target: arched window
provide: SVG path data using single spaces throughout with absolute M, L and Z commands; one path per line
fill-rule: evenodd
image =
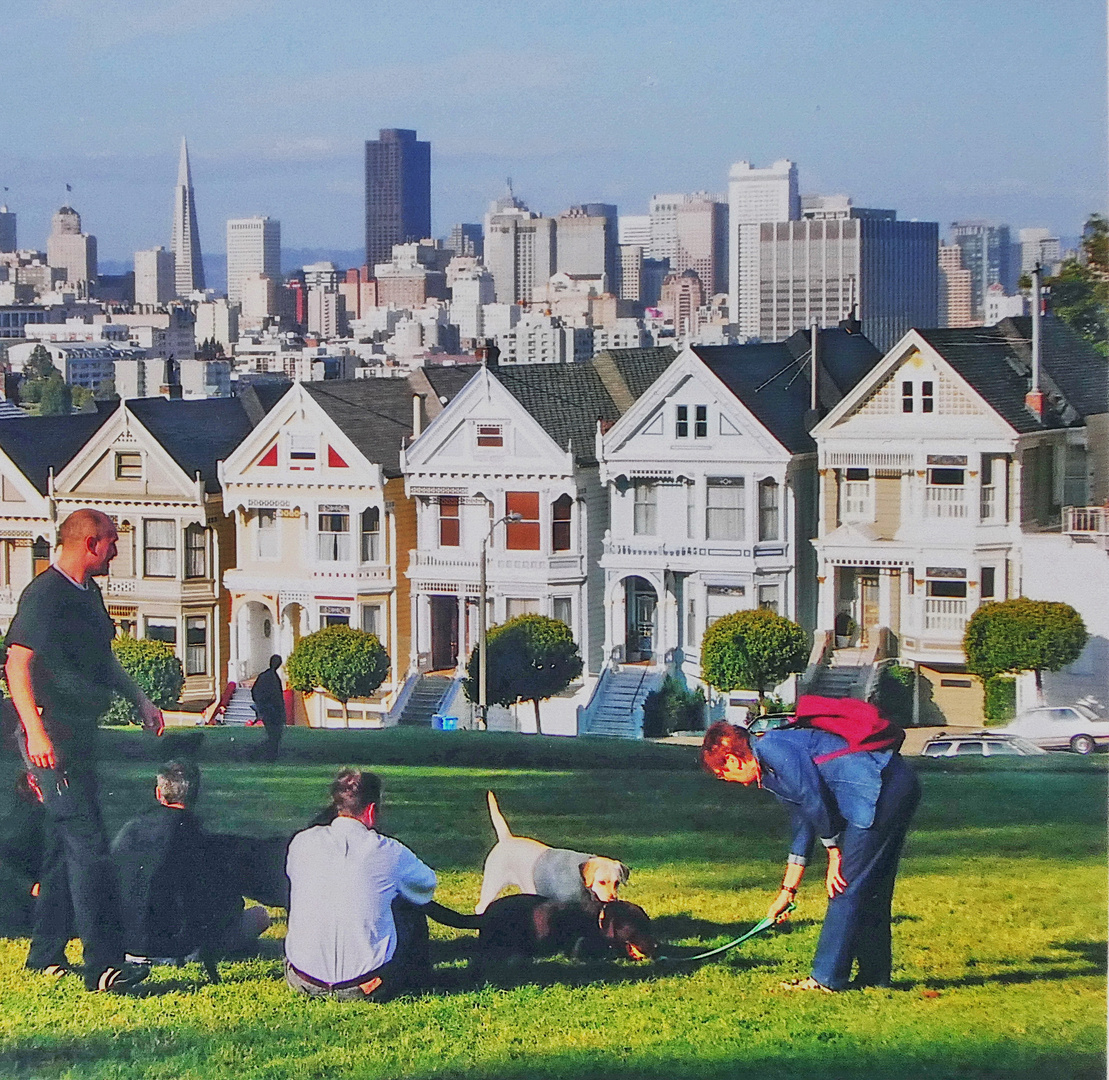
M 780 539 L 779 485 L 773 478 L 767 478 L 759 482 L 759 531 L 758 540 L 763 541 L 771 541 Z
M 552 504 L 552 551 L 570 551 L 572 547 L 572 500 L 569 495 L 563 494 Z
M 361 519 L 361 562 L 366 563 L 379 562 L 381 555 L 380 511 L 378 507 L 369 507 L 362 512 Z

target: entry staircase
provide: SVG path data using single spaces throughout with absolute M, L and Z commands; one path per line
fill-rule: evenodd
M 665 676 L 665 672 L 645 666 L 622 665 L 604 670 L 587 705 L 578 708 L 578 734 L 626 738 L 641 738 L 643 727 L 643 703 L 648 694 L 661 686 Z
M 433 715 L 439 712 L 442 702 L 453 684 L 453 679 L 448 676 L 436 674 L 424 674 L 416 677 L 417 681 L 406 701 L 398 721 L 398 725 L 431 727 Z
M 799 693 L 831 697 L 851 697 L 866 700 L 873 688 L 873 679 L 879 650 L 874 646 L 833 649 L 831 645 L 832 637 L 828 632 L 818 632 L 815 636 L 813 649 L 808 666 L 800 681 Z
M 258 718 L 254 709 L 250 686 L 239 684 L 232 695 L 223 714 L 222 723 L 229 725 L 244 725 L 252 722 Z

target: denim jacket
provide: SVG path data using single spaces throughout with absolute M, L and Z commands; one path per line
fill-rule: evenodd
M 790 850 L 790 860 L 803 863 L 807 859 L 814 840 L 819 837 L 825 847 L 838 846 L 841 832 L 846 824 L 865 829 L 873 824 L 876 804 L 882 787 L 882 773 L 893 755 L 892 751 L 868 752 L 864 751 L 843 755 L 817 766 L 812 759 L 840 748 L 846 743 L 839 736 L 809 728 L 788 728 L 768 731 L 752 740 L 752 748 L 762 769 L 761 786 L 770 791 L 789 808 L 793 833 Z

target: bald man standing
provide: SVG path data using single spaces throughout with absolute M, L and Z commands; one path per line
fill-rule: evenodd
M 74 929 L 83 942 L 85 988 L 95 991 L 125 992 L 145 978 L 150 969 L 124 962 L 118 895 L 98 799 L 96 761 L 98 720 L 117 693 L 134 704 L 146 729 L 160 735 L 165 724 L 161 712 L 125 672 L 110 649 L 115 630 L 94 577 L 104 575 L 117 552 L 118 535 L 111 519 L 97 510 L 79 509 L 64 520 L 59 531 L 60 550 L 53 564 L 25 587 L 7 636 L 7 684 L 23 728 L 26 761 L 41 790 L 46 813 L 46 836 L 40 891 L 26 968 L 60 976 L 68 971 L 65 949 Z

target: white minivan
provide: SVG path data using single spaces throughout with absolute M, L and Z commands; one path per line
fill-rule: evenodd
M 1098 746 L 1109 745 L 1109 719 L 1099 716 L 1082 703 L 1062 706 L 1047 706 L 1030 709 L 1022 713 L 1001 731 L 1020 736 L 1045 749 L 1068 749 L 1079 754 L 1089 754 Z

